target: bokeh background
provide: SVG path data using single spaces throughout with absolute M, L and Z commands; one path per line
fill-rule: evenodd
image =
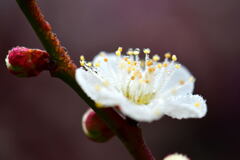
M 55 32 L 67 48 L 76 63 L 80 54 L 85 54 L 89 60 L 100 51 L 114 51 L 119 45 L 125 48 L 134 47 L 144 48 L 149 47 L 153 52 L 162 54 L 169 50 L 177 55 L 181 63 L 185 64 L 197 78 L 195 92 L 201 94 L 207 99 L 208 113 L 206 117 L 202 119 L 177 120 L 165 117 L 159 121 L 149 124 L 142 124 L 144 135 L 147 142 L 158 160 L 170 153 L 177 152 L 185 153 L 194 160 L 214 160 L 239 159 L 239 151 L 240 95 L 240 86 L 239 82 L 240 74 L 239 60 L 240 56 L 240 23 L 239 19 L 240 13 L 240 2 L 236 0 L 133 0 L 59 0 L 45 1 L 41 0 L 40 5 L 46 17 L 51 23 Z M 81 129 L 81 117 L 88 106 L 78 97 L 76 93 L 61 81 L 50 77 L 46 71 L 36 78 L 17 78 L 6 71 L 4 60 L 8 50 L 15 46 L 20 45 L 32 48 L 42 48 L 39 41 L 14 0 L 1 0 L 0 7 L 0 61 L 0 160 L 96 160 L 131 160 L 130 156 L 117 138 L 103 144 L 91 142 L 85 137 Z

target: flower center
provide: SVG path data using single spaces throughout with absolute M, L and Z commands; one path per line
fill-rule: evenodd
M 150 58 L 150 49 L 143 49 L 143 53 L 145 54 L 145 59 L 141 61 L 139 57 L 140 49 L 129 49 L 126 53 L 126 55 L 122 55 L 122 49 L 120 46 L 115 53 L 114 61 L 106 56 L 102 55 L 102 59 L 93 63 L 89 62 L 86 62 L 83 56 L 80 57 L 80 63 L 86 70 L 90 71 L 102 80 L 104 86 L 104 83 L 108 85 L 113 87 L 123 94 L 128 100 L 136 104 L 143 105 L 149 104 L 155 97 L 155 96 L 166 84 L 169 80 L 171 76 L 176 69 L 180 68 L 180 64 L 176 64 L 177 57 L 168 53 L 165 54 L 165 58 L 163 62 L 159 62 L 160 58 L 157 54 Z

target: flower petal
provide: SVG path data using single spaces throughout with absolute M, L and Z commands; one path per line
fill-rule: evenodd
M 126 99 L 126 100 L 121 102 L 120 106 L 119 106 L 122 113 L 127 116 L 137 121 L 142 122 L 152 122 L 152 121 L 160 119 L 163 115 L 162 109 L 160 107 L 162 103 L 161 101 L 154 101 L 147 105 L 138 105 L 133 103 Z
M 76 74 L 75 76 L 78 83 L 90 98 L 99 103 L 106 106 L 114 106 L 120 103 L 118 102 L 123 100 L 121 99 L 125 98 L 114 88 L 110 85 L 106 84 L 94 74 L 88 71 L 86 71 L 82 68 L 80 68 L 76 70 Z
M 192 93 L 194 88 L 194 79 L 191 73 L 183 66 L 181 66 L 181 68 L 175 70 L 173 74 L 173 75 L 170 76 L 170 78 L 164 86 L 165 87 L 161 88 L 161 93 L 166 94 L 174 94 L 176 96 L 182 94 L 180 95 Z
M 95 55 L 93 62 L 94 64 L 98 63 L 100 64 L 97 68 L 98 75 L 102 77 L 107 81 L 114 85 L 116 87 L 120 82 L 119 83 L 119 78 L 121 74 L 119 72 L 119 61 L 120 63 L 119 57 L 118 57 L 114 54 L 102 52 L 100 52 L 96 57 Z
M 173 118 L 181 119 L 186 118 L 201 118 L 205 115 L 207 111 L 207 107 L 206 102 L 201 96 L 197 95 L 187 95 L 183 96 L 175 96 L 177 97 L 172 96 L 165 100 L 164 106 L 164 114 L 165 114 Z

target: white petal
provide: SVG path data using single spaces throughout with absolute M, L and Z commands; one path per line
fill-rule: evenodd
M 76 70 L 76 74 L 75 76 L 78 83 L 90 98 L 99 103 L 103 105 L 110 106 L 114 106 L 120 103 L 118 102 L 123 100 L 121 99 L 125 98 L 114 88 L 110 85 L 104 85 L 103 82 L 92 73 L 88 71 L 86 71 L 82 68 L 80 68 Z
M 126 101 L 122 101 L 122 102 L 119 107 L 120 107 L 121 112 L 125 115 L 137 121 L 142 122 L 152 122 L 152 121 L 160 119 L 163 115 L 163 113 L 161 107 L 160 107 L 162 102 L 160 101 L 154 101 L 147 105 L 138 105 L 131 102 L 126 99 Z
M 101 52 L 97 55 L 94 57 L 93 62 L 103 62 L 104 60 L 104 58 L 106 58 L 110 61 L 115 61 L 119 59 L 118 56 L 117 57 L 114 53 L 110 53 L 104 52 L 103 51 Z M 118 62 L 116 62 L 112 64 L 114 64 L 114 65 Z
M 206 102 L 201 96 L 197 95 L 187 95 L 183 96 L 175 96 L 177 97 L 172 96 L 166 99 L 164 105 L 164 114 L 165 114 L 173 118 L 181 119 L 186 118 L 201 118 L 205 115 L 207 111 L 207 107 Z
M 110 82 L 116 86 L 119 82 L 119 61 L 120 63 L 119 57 L 118 57 L 114 54 L 109 54 L 104 52 L 100 52 L 97 56 L 94 57 L 93 63 L 99 63 L 100 65 L 97 69 L 98 74 L 106 80 Z M 108 61 L 105 61 L 106 60 Z
M 175 154 L 171 154 L 164 158 L 163 160 L 190 160 L 187 156 L 177 153 L 173 153 Z
M 194 78 L 193 77 L 191 73 L 183 66 L 180 67 L 182 68 L 176 69 L 175 69 L 174 73 L 170 77 L 170 78 L 161 90 L 162 93 L 172 94 L 176 95 L 180 95 L 192 93 L 194 88 L 194 81 L 190 79 Z M 182 83 L 184 84 L 181 84 Z

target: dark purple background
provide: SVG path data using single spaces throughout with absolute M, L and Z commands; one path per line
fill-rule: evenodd
M 113 51 L 119 46 L 126 48 L 133 47 L 150 47 L 154 53 L 162 54 L 167 51 L 171 51 L 178 55 L 180 62 L 186 65 L 197 78 L 195 93 L 199 93 L 207 99 L 208 113 L 206 117 L 202 119 L 177 120 L 166 117 L 154 123 L 142 125 L 146 140 L 156 157 L 160 160 L 166 155 L 176 151 L 187 154 L 194 160 L 216 160 L 239 159 L 239 147 L 240 99 L 239 68 L 240 48 L 240 19 L 239 0 L 110 0 L 55 0 L 45 1 L 41 0 L 40 5 L 47 18 L 51 23 L 55 31 L 62 42 L 68 49 L 73 59 L 76 63 L 80 54 L 85 54 L 89 60 L 97 53 L 102 50 Z M 0 60 L 0 160 L 103 160 L 131 160 L 130 156 L 117 138 L 103 144 L 98 144 L 87 140 L 81 129 L 81 116 L 88 106 L 74 92 L 60 80 L 53 78 L 46 72 L 35 78 L 17 78 L 8 73 L 4 64 L 4 60 L 8 50 L 17 45 L 35 48 L 42 48 L 39 41 L 14 0 L 1 0 L 0 7 Z

